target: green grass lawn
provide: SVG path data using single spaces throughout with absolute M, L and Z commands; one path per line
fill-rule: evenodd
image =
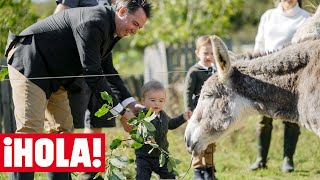
M 295 164 L 295 172 L 287 174 L 281 173 L 283 144 L 283 127 L 282 122 L 275 120 L 274 125 L 272 139 L 269 152 L 268 170 L 264 170 L 255 172 L 249 172 L 248 167 L 255 161 L 256 149 L 255 129 L 257 121 L 253 118 L 245 122 L 245 127 L 225 138 L 221 140 L 217 143 L 216 153 L 214 154 L 216 167 L 217 171 L 216 175 L 220 180 L 229 179 L 243 180 L 276 179 L 288 179 L 301 180 L 320 179 L 320 168 L 319 164 L 320 156 L 320 152 L 318 149 L 320 146 L 320 139 L 313 133 L 303 128 L 297 147 L 294 160 Z M 178 171 L 181 178 L 187 171 L 190 164 L 191 158 L 186 150 L 184 140 L 183 140 L 185 125 L 175 130 L 170 131 L 168 136 L 170 144 L 169 150 L 172 156 L 182 161 L 182 163 L 178 165 Z M 105 130 L 107 137 L 107 147 L 112 139 L 116 138 L 121 133 L 125 138 L 126 135 L 121 128 L 110 128 Z M 134 179 L 135 172 L 135 168 L 134 164 L 129 164 L 125 171 L 129 175 L 128 179 Z M 118 151 L 117 153 L 130 158 L 134 158 L 133 150 L 129 149 L 122 151 Z M 193 172 L 191 168 L 185 178 L 187 180 L 191 180 L 193 176 Z M 35 178 L 40 180 L 45 179 L 44 173 L 37 173 Z M 0 173 L 0 180 L 8 179 L 7 173 Z M 159 179 L 154 174 L 152 179 Z

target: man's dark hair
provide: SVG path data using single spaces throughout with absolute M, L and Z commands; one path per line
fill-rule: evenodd
M 117 0 L 116 3 L 116 10 L 118 11 L 121 7 L 125 6 L 128 11 L 128 14 L 132 14 L 133 13 L 140 8 L 142 8 L 143 9 L 145 13 L 147 18 L 151 18 L 152 14 L 151 10 L 152 10 L 151 2 L 150 4 L 148 1 L 149 0 Z

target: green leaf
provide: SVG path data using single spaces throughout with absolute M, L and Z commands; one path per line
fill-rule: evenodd
M 154 119 L 155 119 L 157 115 L 156 115 L 154 112 L 151 116 L 147 117 L 144 118 L 144 121 L 150 122 Z
M 138 126 L 138 127 L 136 135 L 136 138 L 139 138 L 141 136 L 142 132 L 142 127 L 140 123 Z
M 159 145 L 157 144 L 148 144 L 150 145 L 154 148 L 159 148 Z
M 102 172 L 98 172 L 94 177 L 93 179 L 95 179 L 102 175 Z
M 110 105 L 113 101 L 112 100 L 112 96 L 111 96 L 105 91 L 103 92 L 101 92 L 101 97 L 104 101 L 105 99 Z
M 118 168 L 123 168 L 126 164 L 126 163 L 121 161 L 117 158 L 112 158 L 110 161 L 110 163 L 114 166 Z
M 136 135 L 137 131 L 137 127 L 136 127 L 132 129 L 129 133 L 131 136 L 134 135 Z
M 148 151 L 148 154 L 151 154 L 154 149 L 153 147 L 152 149 Z
M 139 119 L 143 119 L 145 116 L 144 112 L 139 112 L 138 117 Z
M 141 148 L 143 145 L 143 144 L 136 142 L 134 142 L 131 146 L 132 148 L 137 149 Z
M 152 108 L 149 108 L 149 109 L 146 115 L 145 116 L 146 118 L 150 116 L 152 113 Z
M 169 162 L 173 168 L 176 168 L 176 160 L 174 158 L 170 157 L 169 160 Z
M 131 134 L 131 138 L 137 142 L 139 143 L 143 143 L 143 138 L 141 136 L 137 138 L 137 135 L 135 134 Z M 136 130 L 135 132 L 137 132 Z
M 128 162 L 128 158 L 124 156 L 116 156 L 116 158 L 123 162 Z
M 125 149 L 129 147 L 129 145 L 127 144 L 122 144 L 122 148 Z
M 115 169 L 116 170 L 114 170 L 111 172 L 121 180 L 125 180 L 126 178 L 123 173 Z
M 134 163 L 135 161 L 135 159 L 134 158 L 130 158 L 128 162 L 130 163 Z
M 181 162 L 179 159 L 175 159 L 175 163 L 178 164 L 182 163 Z
M 134 118 L 130 118 L 127 122 L 130 124 L 136 124 L 137 120 L 137 117 L 132 117 Z
M 120 139 L 114 139 L 110 145 L 110 149 L 113 150 L 120 146 L 122 142 L 122 140 Z
M 141 124 L 140 123 L 142 131 L 142 136 L 144 139 L 148 137 L 148 131 L 145 125 Z
M 111 120 L 117 116 L 113 116 L 108 118 L 107 119 L 107 120 Z
M 155 131 L 156 129 L 154 125 L 150 122 L 146 121 L 142 121 L 142 124 L 150 131 Z
M 168 171 L 171 172 L 173 171 L 173 167 L 171 163 L 170 164 L 170 160 L 167 164 Z
M 101 117 L 109 112 L 109 109 L 107 108 L 107 104 L 103 104 L 103 105 L 95 114 L 96 117 Z
M 161 167 L 163 167 L 166 161 L 166 157 L 162 152 L 159 159 L 160 168 Z
M 108 177 L 105 179 L 112 180 L 123 180 L 118 177 L 118 176 L 113 173 Z
M 8 73 L 8 69 L 6 68 L 2 68 L 0 71 L 0 81 L 3 81 L 7 75 Z

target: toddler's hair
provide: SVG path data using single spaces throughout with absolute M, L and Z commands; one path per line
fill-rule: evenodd
M 211 45 L 210 36 L 211 35 L 202 35 L 204 36 L 200 36 L 196 41 L 196 49 L 198 49 L 202 46 L 207 45 Z
M 152 80 L 148 82 L 143 85 L 142 90 L 142 97 L 145 97 L 145 94 L 149 91 L 153 90 L 158 91 L 158 90 L 165 91 L 165 89 L 162 83 L 158 81 L 154 80 Z

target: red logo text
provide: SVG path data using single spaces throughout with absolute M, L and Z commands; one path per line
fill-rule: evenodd
M 0 172 L 105 172 L 105 134 L 0 134 Z

